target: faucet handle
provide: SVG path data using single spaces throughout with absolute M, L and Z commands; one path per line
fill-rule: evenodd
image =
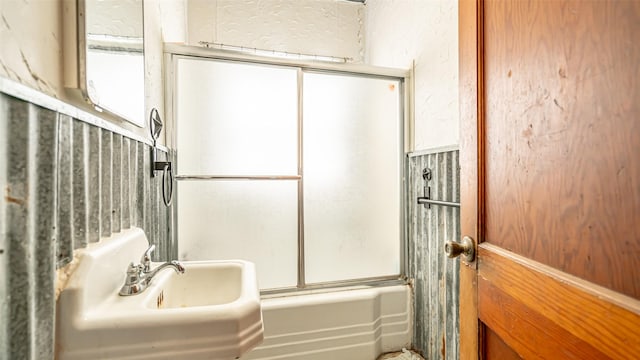
M 144 284 L 142 284 L 140 280 L 141 276 L 140 272 L 142 269 L 142 265 L 131 262 L 127 269 L 125 282 L 118 293 L 122 296 L 127 296 L 136 294 L 144 290 Z
M 132 261 L 127 268 L 125 283 L 126 285 L 130 285 L 138 283 L 140 278 L 140 270 L 142 270 L 142 266 L 138 264 L 134 264 Z
M 140 265 L 135 264 L 132 262 L 129 263 L 127 270 L 127 274 L 133 274 L 137 273 L 140 269 Z
M 143 267 L 143 271 L 145 272 L 149 272 L 150 271 L 151 261 L 151 253 L 155 250 L 155 246 L 153 243 L 152 246 L 151 244 L 147 250 L 146 250 L 141 258 L 140 262 Z

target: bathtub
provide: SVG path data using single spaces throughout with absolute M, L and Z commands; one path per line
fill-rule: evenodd
M 340 291 L 266 298 L 262 300 L 262 306 L 264 326 L 264 342 L 240 359 L 246 360 L 374 360 L 382 353 L 409 348 L 411 340 L 411 322 L 410 287 L 403 285 Z

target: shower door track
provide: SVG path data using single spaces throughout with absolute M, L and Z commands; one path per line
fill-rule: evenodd
M 299 175 L 179 175 L 174 177 L 177 180 L 186 180 L 190 181 L 207 180 L 299 180 L 303 177 Z

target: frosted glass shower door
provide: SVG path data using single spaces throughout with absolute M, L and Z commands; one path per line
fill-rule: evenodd
M 178 184 L 177 193 L 178 245 L 179 257 L 183 260 L 207 260 L 244 259 L 255 263 L 260 287 L 264 289 L 295 287 L 297 283 L 298 242 L 298 132 L 297 69 L 199 58 L 179 58 L 176 65 L 176 134 Z M 271 176 L 288 178 L 280 180 L 264 179 Z
M 303 140 L 304 188 L 304 231 L 306 282 L 311 283 L 400 275 L 401 221 L 401 100 L 399 81 L 377 78 L 319 73 L 305 73 L 303 81 Z
M 402 115 L 404 78 L 380 73 L 357 74 L 331 69 L 316 69 L 307 65 L 291 65 L 176 55 L 172 60 L 174 88 L 175 140 L 177 155 L 177 227 L 179 259 L 186 260 L 246 259 L 255 263 L 261 290 L 276 291 L 332 286 L 333 282 L 356 281 L 369 283 L 400 278 L 402 255 Z
M 178 172 L 185 175 L 298 175 L 297 151 L 298 137 L 297 69 L 224 61 L 197 59 L 179 59 L 177 66 L 177 113 L 178 121 L 177 138 Z
M 179 255 L 180 260 L 206 260 L 243 259 L 253 262 L 256 266 L 259 286 L 264 289 L 291 287 L 297 285 L 297 181 L 180 181 L 178 185 Z

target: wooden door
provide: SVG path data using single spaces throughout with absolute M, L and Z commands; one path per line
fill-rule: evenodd
M 461 0 L 459 4 L 460 24 L 461 174 L 462 232 L 478 241 L 475 261 L 461 265 L 461 358 L 514 359 L 640 359 L 640 0 Z

